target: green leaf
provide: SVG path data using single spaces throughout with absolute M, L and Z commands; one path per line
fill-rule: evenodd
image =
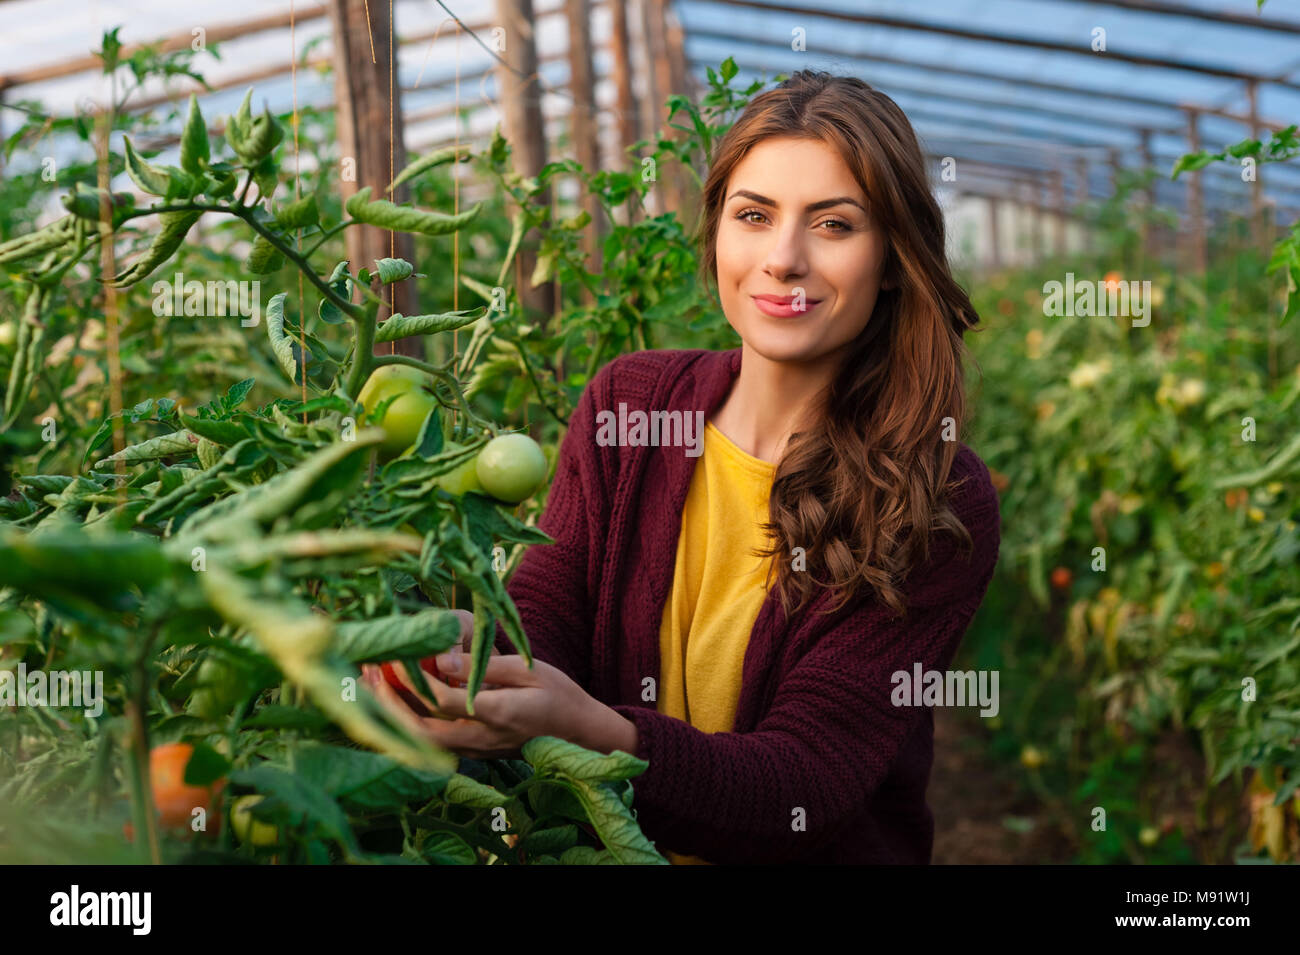
M 285 255 L 264 236 L 258 234 L 254 240 L 248 257 L 245 262 L 245 267 L 251 274 L 262 275 L 275 272 L 282 268 L 285 262 Z
M 415 456 L 422 459 L 431 459 L 444 450 L 444 443 L 443 428 L 441 418 L 436 408 L 432 408 L 422 424 L 415 443 Z
M 289 203 L 276 212 L 275 218 L 276 224 L 282 229 L 287 231 L 296 228 L 317 225 L 319 220 L 319 212 L 315 195 L 310 194 L 294 202 Z
M 280 292 L 273 296 L 268 303 L 265 310 L 266 324 L 273 352 L 281 368 L 293 383 L 300 383 L 300 378 L 293 343 L 285 332 L 284 304 L 287 297 L 287 292 Z
M 358 430 L 353 441 L 339 441 L 321 448 L 290 469 L 282 472 L 264 482 L 208 504 L 193 514 L 181 529 L 186 536 L 197 533 L 214 539 L 243 538 L 249 524 L 268 524 L 287 513 L 294 513 L 297 524 L 304 525 L 308 510 L 321 520 L 330 509 L 343 505 L 363 476 L 364 451 L 383 439 L 383 430 L 376 428 Z M 175 546 L 187 553 L 190 540 L 179 541 L 174 537 Z M 225 453 L 223 460 L 237 453 L 238 445 Z
M 460 635 L 460 619 L 457 614 L 445 609 L 430 609 L 411 615 L 394 615 L 362 621 L 350 621 L 339 623 L 335 631 L 335 649 L 342 657 L 352 663 L 376 662 L 406 657 L 425 657 L 443 652 L 456 644 Z
M 500 806 L 504 807 L 507 797 L 490 786 L 478 782 L 460 773 L 455 773 L 449 780 L 443 793 L 443 798 L 450 803 L 468 806 L 475 809 L 490 809 Z
M 566 851 L 560 856 L 559 863 L 563 865 L 583 865 L 618 864 L 620 860 L 608 851 L 600 850 L 590 846 L 574 846 Z
M 476 851 L 453 832 L 432 832 L 426 838 L 420 850 L 422 857 L 435 865 L 477 865 L 479 860 Z
M 561 773 L 574 779 L 597 782 L 629 779 L 644 773 L 648 766 L 647 762 L 621 751 L 605 754 L 597 753 L 555 737 L 543 736 L 529 740 L 522 748 L 522 756 L 539 772 Z
M 414 316 L 395 314 L 377 326 L 375 338 L 376 343 L 388 342 L 411 336 L 433 334 L 460 328 L 473 323 L 483 316 L 483 310 L 476 310 L 472 315 L 469 310 L 455 312 Z
M 198 786 L 208 786 L 227 774 L 232 765 L 229 760 L 206 743 L 200 742 L 195 745 L 184 771 L 183 780 L 187 785 Z
M 225 138 L 238 157 L 245 148 L 251 122 L 251 100 L 254 90 L 250 87 L 235 114 L 230 117 L 225 127 Z
M 182 169 L 193 174 L 200 174 L 210 159 L 210 148 L 206 125 L 201 114 L 196 95 L 190 94 L 189 109 L 180 144 L 180 160 Z
M 336 265 L 327 282 L 329 286 L 338 296 L 350 302 L 352 297 L 352 279 L 348 270 L 349 261 L 343 260 Z M 319 317 L 328 324 L 341 324 L 347 321 L 347 316 L 332 302 L 327 299 L 322 299 L 319 308 Z
M 172 176 L 163 168 L 151 165 L 139 157 L 134 148 L 129 137 L 124 137 L 125 167 L 129 177 L 145 193 L 157 196 L 166 196 L 172 187 Z
M 197 418 L 178 411 L 178 418 L 188 431 L 224 447 L 230 446 L 249 437 L 248 432 L 241 426 L 232 422 Z
M 1211 163 L 1223 159 L 1223 154 L 1213 154 L 1205 151 L 1183 155 L 1176 162 L 1170 178 L 1175 180 L 1183 171 L 1194 171 L 1202 169 Z
M 606 850 L 620 864 L 669 864 L 642 832 L 631 812 L 613 792 L 595 783 L 584 780 L 572 780 L 570 784 L 589 817 L 592 825 Z
M 281 705 L 268 705 L 262 707 L 252 716 L 241 723 L 241 728 L 258 729 L 296 729 L 314 733 L 322 731 L 330 725 L 329 719 L 322 714 L 313 710 Z
M 356 220 L 391 230 L 438 236 L 454 232 L 473 221 L 481 211 L 482 203 L 478 203 L 459 215 L 452 216 L 405 206 L 400 207 L 387 200 L 370 201 L 371 187 L 365 187 L 349 198 L 345 205 L 346 212 Z
M 0 524 L 0 586 L 10 586 L 34 596 L 71 594 L 96 599 L 109 597 L 137 587 L 147 591 L 170 575 L 170 566 L 155 537 L 126 533 L 92 534 L 78 527 L 51 529 L 28 532 Z
M 295 773 L 310 784 L 323 790 L 342 802 L 350 811 L 367 812 L 398 809 L 413 803 L 426 802 L 442 792 L 452 774 L 409 769 L 390 757 L 375 753 L 319 743 L 310 743 L 299 747 L 295 753 Z
M 465 152 L 470 148 L 468 143 L 443 148 L 414 161 L 400 172 L 396 178 L 392 181 L 385 191 L 390 192 L 402 184 L 419 175 L 437 166 L 454 160 L 464 161 L 459 154 Z
M 411 276 L 414 270 L 412 264 L 403 259 L 397 258 L 382 258 L 376 261 L 376 273 L 381 284 L 390 284 L 394 282 L 403 280 Z
M 95 466 L 99 467 L 110 462 L 121 460 L 128 464 L 132 464 L 148 460 L 154 460 L 177 454 L 189 454 L 194 453 L 199 436 L 185 429 L 153 438 L 127 447 L 116 453 L 97 461 Z
M 288 824 L 295 828 L 306 826 L 319 830 L 324 836 L 337 842 L 354 854 L 359 854 L 360 850 L 346 815 L 329 793 L 300 776 L 275 766 L 265 764 L 232 773 L 230 779 L 236 785 L 251 787 L 258 792 L 275 798 Z M 266 809 L 274 809 L 275 805 L 267 804 Z
M 118 287 L 125 287 L 143 279 L 171 257 L 180 247 L 193 224 L 201 217 L 202 212 L 171 211 L 160 214 L 160 231 L 155 237 L 148 250 L 128 269 L 117 276 L 112 284 Z
M 576 825 L 566 824 L 566 825 L 532 831 L 521 839 L 520 846 L 528 855 L 560 853 L 577 845 L 579 831 Z

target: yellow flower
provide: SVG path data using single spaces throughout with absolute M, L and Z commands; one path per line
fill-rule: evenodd
M 1206 392 L 1206 385 L 1204 381 L 1199 379 L 1188 379 L 1181 383 L 1178 390 L 1178 402 L 1183 406 L 1195 405 L 1204 399 Z
M 1037 359 L 1041 357 L 1041 348 L 1044 336 L 1040 329 L 1031 329 L 1026 336 L 1026 349 L 1027 357 L 1031 359 Z
M 1130 493 L 1124 495 L 1120 498 L 1119 507 L 1121 513 L 1126 514 L 1132 513 L 1140 508 L 1143 503 L 1143 498 L 1139 495 Z
M 1253 522 L 1262 522 L 1265 518 L 1265 513 L 1260 509 L 1256 507 L 1251 507 L 1248 511 L 1248 515 Z
M 1159 286 L 1152 286 L 1150 293 L 1150 303 L 1152 307 L 1159 308 L 1164 304 L 1165 298 L 1164 290 Z
M 1275 481 L 1267 483 L 1266 488 L 1267 492 L 1271 495 L 1276 495 L 1282 492 L 1284 486 L 1282 482 Z
M 1069 373 L 1069 384 L 1075 388 L 1084 388 L 1092 386 L 1101 380 L 1110 369 L 1110 362 L 1108 358 L 1095 363 L 1087 362 L 1082 363 Z
M 1051 417 L 1054 412 L 1056 407 L 1054 403 L 1050 401 L 1042 401 L 1037 406 L 1037 416 L 1038 420 L 1043 421 Z

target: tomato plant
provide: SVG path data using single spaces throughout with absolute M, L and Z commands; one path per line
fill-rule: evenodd
M 5 396 L 3 453 L 8 484 L 0 505 L 0 644 L 8 659 L 102 673 L 102 713 L 26 708 L 0 726 L 0 857 L 29 860 L 185 861 L 201 850 L 179 828 L 229 784 L 242 794 L 236 826 L 202 849 L 204 860 L 236 859 L 232 838 L 262 839 L 246 800 L 275 831 L 284 862 L 664 862 L 635 824 L 629 780 L 646 766 L 625 753 L 594 763 L 583 749 L 545 736 L 529 742 L 515 760 L 459 760 L 389 715 L 359 678 L 362 664 L 428 659 L 461 640 L 461 617 L 447 605 L 471 606 L 476 625 L 503 632 L 526 661 L 532 652 L 494 552 L 551 543 L 532 518 L 473 490 L 479 454 L 501 430 L 462 379 L 468 366 L 456 356 L 424 362 L 376 347 L 411 335 L 438 337 L 470 326 L 481 342 L 508 333 L 499 312 L 484 308 L 378 319 L 382 286 L 419 279 L 410 263 L 388 258 L 356 267 L 325 254 L 346 228 L 366 224 L 437 239 L 476 224 L 481 206 L 446 215 L 359 192 L 343 203 L 322 188 L 293 199 L 277 196 L 285 133 L 277 116 L 252 110 L 252 90 L 225 124 L 225 148 L 212 137 L 193 98 L 184 119 L 178 166 L 160 164 L 126 136 L 118 162 L 144 199 L 74 186 L 63 199 L 69 215 L 0 243 L 0 259 L 19 310 Z M 65 419 L 76 424 L 51 458 L 23 435 L 44 398 L 53 394 L 58 418 L 70 383 L 37 370 L 100 360 L 99 333 L 54 339 L 76 314 L 96 310 L 77 270 L 108 240 L 126 247 L 113 282 L 123 311 L 151 324 L 131 342 L 165 342 L 165 354 L 128 353 L 131 368 L 153 368 L 185 350 L 237 356 L 246 372 L 204 403 L 152 393 L 110 414 L 83 405 Z M 271 295 L 259 318 L 212 351 L 232 329 L 178 337 L 156 334 L 158 313 L 137 304 L 148 279 L 186 251 L 201 217 L 252 241 L 247 257 L 225 267 L 277 283 L 280 268 L 300 273 L 309 301 L 291 302 L 288 290 Z M 419 177 L 462 157 L 464 147 L 420 158 L 405 174 Z M 138 836 L 126 847 L 116 835 L 126 823 Z M 511 822 L 504 833 L 493 823 L 502 808 Z M 508 276 L 513 250 L 496 265 Z M 151 793 L 160 815 L 143 812 Z

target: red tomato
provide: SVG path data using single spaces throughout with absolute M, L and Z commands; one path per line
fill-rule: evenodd
M 188 743 L 171 743 L 154 747 L 150 754 L 150 774 L 153 799 L 163 828 L 188 828 L 191 822 L 193 809 L 201 807 L 207 811 L 215 829 L 220 823 L 220 815 L 212 812 L 216 796 L 224 786 L 224 779 L 207 786 L 191 786 L 184 782 L 185 770 L 193 753 L 193 746 Z
M 397 664 L 393 662 L 383 662 L 380 667 L 385 680 L 414 712 L 423 717 L 436 717 L 440 715 L 433 712 L 414 694 L 407 688 L 398 675 Z M 435 657 L 430 656 L 420 662 L 421 669 L 454 688 L 465 686 L 459 679 L 443 677 L 436 664 Z

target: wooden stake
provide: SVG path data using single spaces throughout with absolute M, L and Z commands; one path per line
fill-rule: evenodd
M 349 159 L 355 164 L 355 181 L 340 175 L 340 191 L 344 202 L 363 187 L 371 186 L 371 199 L 388 199 L 398 204 L 410 201 L 410 192 L 405 184 L 390 194 L 385 191 L 395 171 L 407 164 L 399 97 L 389 67 L 395 72 L 389 5 L 380 0 L 368 5 L 365 0 L 330 0 L 335 62 L 335 97 L 337 105 L 337 136 L 344 173 Z M 367 225 L 346 230 L 347 255 L 354 271 L 364 266 L 374 271 L 376 259 L 393 256 L 411 261 L 419 272 L 413 236 Z M 380 321 L 394 313 L 419 314 L 414 282 L 400 282 L 378 290 L 390 307 L 380 310 Z M 379 351 L 424 358 L 423 338 L 414 337 L 376 346 Z

